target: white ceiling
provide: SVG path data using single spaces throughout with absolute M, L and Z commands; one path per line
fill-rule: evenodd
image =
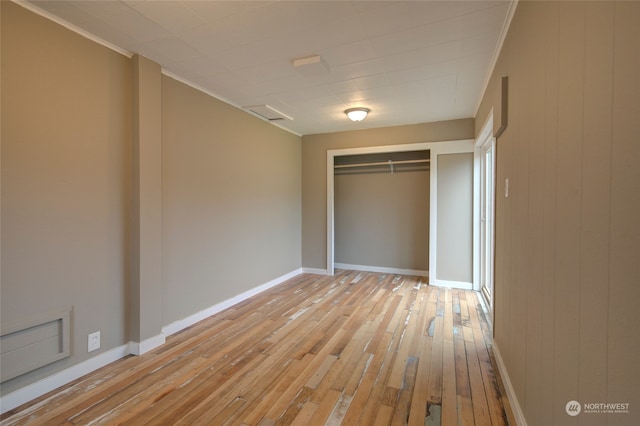
M 129 52 L 141 54 L 161 64 L 165 71 L 236 106 L 267 104 L 293 119 L 289 121 L 279 121 L 277 125 L 300 135 L 429 122 L 474 116 L 514 4 L 510 1 L 212 1 L 158 0 L 76 1 L 30 0 L 31 4 L 79 28 Z M 319 54 L 329 67 L 316 73 L 312 66 L 294 68 L 292 59 Z M 351 123 L 343 113 L 346 108 L 362 106 L 372 109 L 368 118 L 360 123 Z

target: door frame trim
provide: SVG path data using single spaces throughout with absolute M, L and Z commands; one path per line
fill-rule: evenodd
M 490 296 L 492 300 L 487 300 L 485 292 L 482 290 L 481 269 L 481 225 L 481 202 L 482 192 L 481 165 L 484 149 L 493 139 L 493 108 L 489 113 L 481 131 L 475 141 L 474 148 L 474 200 L 473 207 L 474 211 L 473 215 L 474 219 L 474 240 L 473 257 L 474 261 L 473 276 L 473 289 L 480 292 L 485 298 L 488 308 L 493 311 L 494 294 Z M 493 267 L 495 252 L 494 248 L 490 261 Z M 493 230 L 494 235 L 492 240 L 495 241 L 495 224 Z M 495 158 L 494 160 L 494 181 L 495 179 Z M 494 200 L 495 198 L 495 188 L 494 190 Z M 495 205 L 494 207 L 494 216 L 495 214 Z
M 327 179 L 326 192 L 326 205 L 327 209 L 326 216 L 327 220 L 326 225 L 326 247 L 327 275 L 333 275 L 335 270 L 334 251 L 334 228 L 335 224 L 334 215 L 334 159 L 338 156 L 378 153 L 383 153 L 426 150 L 430 150 L 430 200 L 429 281 L 429 285 L 438 285 L 437 272 L 437 252 L 437 159 L 440 154 L 470 153 L 474 152 L 474 139 L 464 139 L 460 140 L 429 142 L 341 149 L 327 150 L 327 156 L 326 175 Z M 456 287 L 461 288 L 471 289 L 473 283 L 456 283 Z M 447 286 L 444 281 L 442 285 Z

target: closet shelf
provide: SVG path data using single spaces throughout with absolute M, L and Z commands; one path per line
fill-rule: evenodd
M 417 159 L 415 160 L 404 160 L 396 161 L 390 160 L 386 162 L 375 162 L 363 163 L 345 164 L 335 165 L 334 168 L 337 169 L 342 169 L 358 167 L 384 166 L 391 166 L 409 164 L 428 163 L 431 161 L 428 159 Z

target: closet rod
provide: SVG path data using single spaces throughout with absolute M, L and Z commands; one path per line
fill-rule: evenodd
M 403 164 L 425 163 L 429 163 L 431 161 L 428 159 L 419 159 L 417 160 L 408 160 L 396 161 L 390 160 L 386 162 L 379 162 L 363 163 L 351 164 L 335 165 L 334 168 L 336 169 L 357 167 L 380 166 L 385 166 Z

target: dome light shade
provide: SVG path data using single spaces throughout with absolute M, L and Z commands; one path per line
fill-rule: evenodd
M 355 122 L 358 122 L 364 120 L 370 111 L 368 108 L 358 107 L 356 108 L 351 108 L 344 111 L 348 118 Z

